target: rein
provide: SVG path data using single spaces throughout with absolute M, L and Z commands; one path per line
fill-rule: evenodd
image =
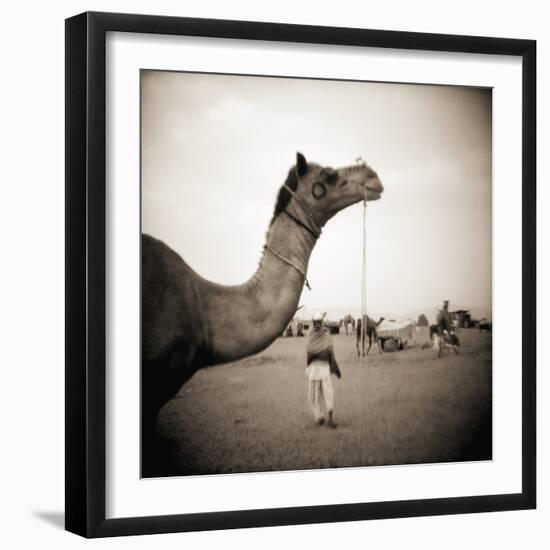
M 365 185 L 364 190 L 363 203 L 363 220 L 362 249 L 362 268 L 361 291 L 361 313 L 362 325 L 361 329 L 362 333 L 362 342 L 366 338 L 368 321 L 366 302 L 366 236 L 367 238 L 366 229 L 367 194 L 367 189 Z M 364 161 L 360 156 L 356 160 L 357 166 L 364 165 Z

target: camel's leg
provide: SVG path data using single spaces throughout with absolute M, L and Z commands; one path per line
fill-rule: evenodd
M 373 337 L 372 333 L 368 334 L 369 345 L 368 346 L 367 355 L 369 354 L 370 350 L 371 350 Z
M 362 354 L 364 358 L 365 356 L 365 350 L 366 330 L 363 330 L 362 333 Z
M 359 346 L 360 342 L 360 336 L 358 333 L 356 340 L 356 346 L 358 357 L 360 357 L 360 350 Z
M 378 348 L 380 354 L 384 353 L 382 347 L 381 349 L 380 340 L 376 335 L 375 337 Z

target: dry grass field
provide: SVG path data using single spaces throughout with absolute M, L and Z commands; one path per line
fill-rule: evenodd
M 336 355 L 343 375 L 341 380 L 333 379 L 335 390 L 335 417 L 338 427 L 334 430 L 314 425 L 307 401 L 307 380 L 304 374 L 306 338 L 280 338 L 262 353 L 244 360 L 198 372 L 163 409 L 159 418 L 159 431 L 170 447 L 170 466 L 158 475 L 181 475 L 345 467 L 491 459 L 492 417 L 491 334 L 463 329 L 459 334 L 462 346 L 459 356 L 448 352 L 439 359 L 436 350 L 413 348 L 381 355 L 375 350 L 365 359 L 357 357 L 354 336 L 337 335 L 333 337 Z

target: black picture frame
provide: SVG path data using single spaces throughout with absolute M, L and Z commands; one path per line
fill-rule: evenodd
M 536 41 L 528 40 L 280 24 L 107 13 L 85 13 L 66 19 L 66 530 L 87 537 L 97 537 L 268 526 L 512 510 L 533 509 L 536 504 Z M 195 36 L 306 43 L 518 56 L 522 61 L 522 277 L 522 489 L 520 493 L 479 496 L 235 511 L 114 519 L 106 519 L 106 440 L 106 151 L 106 35 L 107 31 Z

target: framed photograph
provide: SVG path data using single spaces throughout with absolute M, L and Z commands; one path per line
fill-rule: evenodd
M 86 12 L 66 21 L 66 529 L 82 536 L 96 537 L 528 509 L 536 506 L 536 42 L 529 40 Z

